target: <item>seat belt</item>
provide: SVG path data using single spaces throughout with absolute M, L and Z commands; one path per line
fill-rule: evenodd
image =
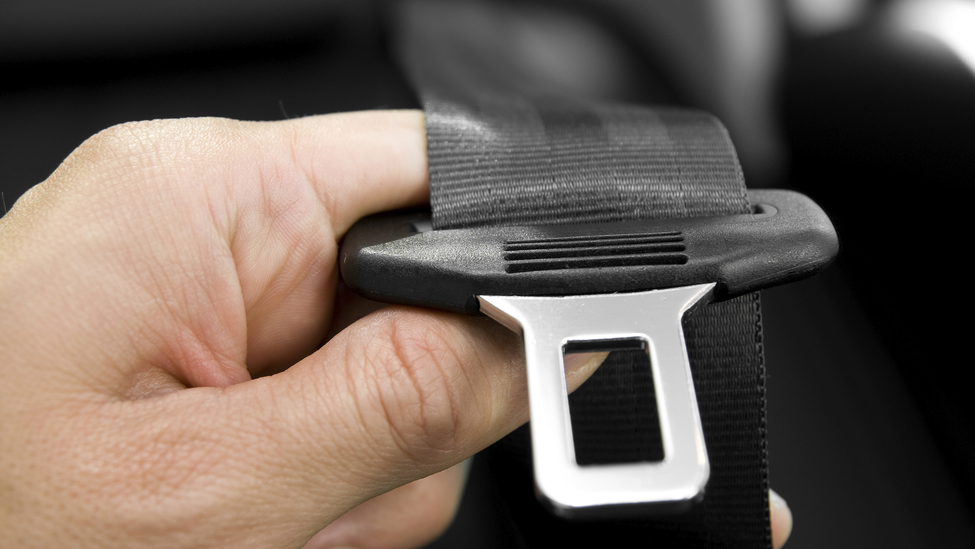
M 504 225 L 569 224 L 750 213 L 742 172 L 726 130 L 707 113 L 683 109 L 604 104 L 532 90 L 526 85 L 492 80 L 491 52 L 476 51 L 465 37 L 469 3 L 415 2 L 406 4 L 398 17 L 400 50 L 406 70 L 420 94 L 426 116 L 433 228 L 439 229 Z M 710 465 L 710 478 L 701 501 L 679 514 L 611 517 L 596 521 L 571 521 L 552 515 L 537 502 L 531 483 L 529 423 L 486 452 L 509 509 L 529 547 L 578 545 L 714 547 L 770 547 L 765 411 L 765 380 L 759 295 L 755 293 L 705 306 L 683 320 L 684 334 Z M 569 398 L 579 465 L 659 460 L 661 453 L 652 378 L 640 351 L 614 351 L 591 379 Z

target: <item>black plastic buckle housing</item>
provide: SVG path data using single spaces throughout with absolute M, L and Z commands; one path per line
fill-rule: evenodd
M 601 224 L 489 227 L 432 231 L 429 212 L 417 211 L 386 213 L 362 219 L 347 234 L 341 250 L 341 272 L 346 284 L 363 296 L 378 301 L 421 306 L 471 314 L 479 313 L 478 295 L 558 296 L 634 292 L 715 282 L 714 301 L 809 277 L 823 270 L 839 252 L 836 234 L 826 214 L 810 198 L 795 192 L 779 190 L 749 191 L 754 213 L 728 216 L 648 220 Z

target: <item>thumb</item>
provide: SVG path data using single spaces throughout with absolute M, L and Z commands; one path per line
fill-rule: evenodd
M 194 431 L 179 438 L 190 444 L 218 433 L 221 441 L 198 468 L 211 476 L 209 482 L 223 486 L 221 515 L 236 522 L 249 515 L 249 533 L 238 542 L 243 546 L 286 546 L 288 541 L 303 542 L 356 505 L 379 494 L 454 465 L 505 435 L 528 419 L 522 346 L 517 336 L 489 319 L 392 306 L 367 316 L 334 337 L 327 345 L 283 373 L 222 389 L 198 388 L 167 395 L 178 399 L 197 393 L 197 402 L 183 408 L 189 416 L 176 424 L 193 426 Z
M 241 498 L 267 502 L 266 508 L 275 510 L 275 517 L 262 517 L 267 528 L 293 529 L 279 533 L 285 538 L 294 535 L 305 540 L 356 505 L 383 492 L 450 467 L 497 440 L 528 419 L 526 382 L 522 346 L 517 335 L 485 317 L 468 317 L 402 307 L 388 307 L 358 321 L 331 340 L 325 347 L 283 373 L 229 387 L 230 399 L 221 409 L 224 416 L 243 420 L 247 427 L 226 430 L 233 438 L 226 446 L 244 449 L 249 466 L 260 471 Z M 605 356 L 594 355 L 588 360 L 569 363 L 569 390 L 575 389 Z
M 497 440 L 528 419 L 523 353 L 518 337 L 491 320 L 392 306 L 369 315 L 340 333 L 324 347 L 284 373 L 240 388 L 250 394 L 240 404 L 253 412 L 252 401 L 274 401 L 277 423 L 247 436 L 276 440 L 282 460 L 255 447 L 256 458 L 273 465 L 277 475 L 296 476 L 314 492 L 327 485 L 330 498 L 354 504 L 410 481 L 450 467 Z
M 26 476 L 43 473 L 44 479 L 25 478 L 24 486 L 51 486 L 52 493 L 15 492 L 11 498 L 26 506 L 36 499 L 58 501 L 57 505 L 32 506 L 53 512 L 64 506 L 57 522 L 45 520 L 43 514 L 26 516 L 37 525 L 21 524 L 41 540 L 87 539 L 99 546 L 167 547 L 302 547 L 313 535 L 352 508 L 374 496 L 459 463 L 527 420 L 527 401 L 521 345 L 516 335 L 490 320 L 392 306 L 365 317 L 333 338 L 327 345 L 284 372 L 226 387 L 195 387 L 145 399 L 101 401 L 78 399 L 58 409 L 57 430 L 85 434 L 81 437 L 56 436 L 37 457 L 35 467 L 20 470 Z

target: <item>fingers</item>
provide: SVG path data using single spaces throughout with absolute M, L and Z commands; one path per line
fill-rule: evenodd
M 424 204 L 429 198 L 425 129 L 423 113 L 419 111 L 372 111 L 296 119 L 282 123 L 285 136 L 293 140 L 289 145 L 293 153 L 292 162 L 314 187 L 326 206 L 333 232 L 340 238 L 353 223 L 362 217 L 379 212 Z
M 769 492 L 770 518 L 772 534 L 772 545 L 774 549 L 778 549 L 784 546 L 791 534 L 793 523 L 792 513 L 784 499 L 771 489 Z
M 0 372 L 0 411 L 5 419 L 3 463 L 13 463 L 13 481 L 0 500 L 21 502 L 55 541 L 84 535 L 105 545 L 173 546 L 174 532 L 202 545 L 299 546 L 321 527 L 368 497 L 461 461 L 464 447 L 481 446 L 523 415 L 510 344 L 459 321 L 430 324 L 444 332 L 434 338 L 405 317 L 363 333 L 364 340 L 322 350 L 288 375 L 248 382 L 249 372 L 289 364 L 316 348 L 331 316 L 336 240 L 356 218 L 374 211 L 416 204 L 425 198 L 426 172 L 422 114 L 416 113 L 365 113 L 265 124 L 207 119 L 128 124 L 107 130 L 82 145 L 47 182 L 31 191 L 0 224 L 0 299 L 4 304 L 0 321 L 5 366 Z M 497 393 L 447 405 L 447 415 L 434 411 L 478 362 L 501 365 Z M 501 408 L 502 394 L 515 402 L 510 411 L 495 410 L 464 430 L 463 445 L 452 446 L 439 431 L 449 430 L 450 415 Z M 406 386 L 442 368 L 449 388 Z M 444 445 L 435 464 L 417 463 L 424 442 Z M 388 363 L 368 353 L 387 350 Z M 273 523 L 258 536 L 252 529 Z
M 422 112 L 404 111 L 342 114 L 293 120 L 271 125 L 245 125 L 241 131 L 264 136 L 258 145 L 249 142 L 242 150 L 253 158 L 240 162 L 227 193 L 236 213 L 228 217 L 226 234 L 234 256 L 248 320 L 248 365 L 252 373 L 287 366 L 311 351 L 319 343 L 332 310 L 330 301 L 338 275 L 336 268 L 337 242 L 360 217 L 381 211 L 419 205 L 428 197 L 424 122 Z
M 0 289 L 5 304 L 22 312 L 23 318 L 3 330 L 29 354 L 38 347 L 50 350 L 49 363 L 66 365 L 67 383 L 75 382 L 79 357 L 88 355 L 87 363 L 102 365 L 88 377 L 101 391 L 129 395 L 133 376 L 141 376 L 133 394 L 146 396 L 185 386 L 228 386 L 270 369 L 283 369 L 318 347 L 332 317 L 337 241 L 354 221 L 367 213 L 419 204 L 426 199 L 426 158 L 422 112 L 375 112 L 324 116 L 274 123 L 252 123 L 218 119 L 169 120 L 126 124 L 103 131 L 78 148 L 48 180 L 21 199 L 0 224 L 0 270 L 10 275 Z M 66 336 L 54 342 L 30 342 L 34 324 Z
M 307 460 L 304 465 L 322 476 L 314 482 L 329 482 L 333 490 L 346 484 L 373 495 L 456 464 L 496 440 L 527 420 L 527 401 L 522 346 L 516 335 L 486 318 L 475 318 L 392 306 L 364 318 L 333 338 L 325 347 L 292 368 L 248 392 L 248 400 L 273 398 L 289 423 L 287 432 L 303 434 L 301 438 L 288 437 L 286 453 Z M 274 462 L 274 455 L 257 457 Z M 288 469 L 280 470 L 283 475 L 294 474 Z

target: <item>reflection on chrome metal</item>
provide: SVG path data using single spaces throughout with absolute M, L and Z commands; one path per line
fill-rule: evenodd
M 481 312 L 524 336 L 528 376 L 535 482 L 542 499 L 558 514 L 569 517 L 625 513 L 629 510 L 671 512 L 683 510 L 702 496 L 710 471 L 698 408 L 681 326 L 682 316 L 696 305 L 709 301 L 715 284 L 708 284 L 636 293 L 554 297 L 479 296 Z M 562 353 L 566 345 L 622 339 L 644 341 L 649 353 L 659 412 L 664 459 L 657 462 L 578 466 L 575 457 Z

